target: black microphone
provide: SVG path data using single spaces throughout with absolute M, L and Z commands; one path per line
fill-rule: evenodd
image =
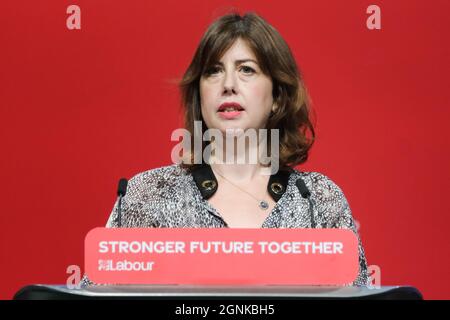
M 119 180 L 117 193 L 118 197 L 118 212 L 117 219 L 118 227 L 120 228 L 122 223 L 121 218 L 122 204 L 121 206 L 122 199 L 125 195 L 127 190 L 128 180 L 124 178 L 122 178 Z
M 296 182 L 296 185 L 300 193 L 303 198 L 308 200 L 309 204 L 310 214 L 311 223 L 311 227 L 314 228 L 316 227 L 316 224 L 314 220 L 313 207 L 313 202 L 311 198 L 310 199 L 311 193 L 306 186 L 306 185 L 303 180 L 304 179 L 298 178 Z

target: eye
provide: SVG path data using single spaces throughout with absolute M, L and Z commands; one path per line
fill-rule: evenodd
M 208 68 L 207 68 L 205 72 L 205 74 L 209 76 L 210 75 L 216 74 L 216 73 L 220 71 L 220 67 L 218 66 L 213 66 Z
M 251 74 L 255 73 L 255 70 L 252 68 L 248 66 L 243 66 L 242 65 L 241 70 L 243 70 L 245 74 Z

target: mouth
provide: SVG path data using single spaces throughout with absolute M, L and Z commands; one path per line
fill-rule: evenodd
M 233 119 L 239 117 L 241 113 L 245 110 L 239 103 L 233 102 L 227 102 L 220 105 L 217 111 L 222 118 L 227 119 Z
M 218 109 L 218 112 L 228 112 L 243 111 L 244 109 L 239 103 L 233 102 L 226 102 L 222 104 L 221 104 Z

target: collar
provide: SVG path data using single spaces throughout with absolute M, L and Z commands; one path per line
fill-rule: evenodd
M 218 182 L 209 164 L 202 164 L 193 169 L 192 169 L 191 173 L 196 184 L 203 198 L 206 200 L 213 196 L 217 190 L 218 186 Z M 280 199 L 285 192 L 287 188 L 287 186 L 292 169 L 288 168 L 289 169 L 281 169 L 275 174 L 271 175 L 267 187 L 268 191 L 273 200 L 276 202 Z

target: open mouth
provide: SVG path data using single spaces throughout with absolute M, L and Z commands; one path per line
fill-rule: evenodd
M 237 112 L 242 111 L 245 109 L 238 103 L 232 102 L 228 102 L 220 105 L 219 109 L 218 107 L 218 112 Z
M 220 117 L 227 120 L 237 118 L 239 117 L 244 109 L 239 103 L 231 102 L 227 102 L 222 104 L 221 104 L 217 112 L 218 112 Z

